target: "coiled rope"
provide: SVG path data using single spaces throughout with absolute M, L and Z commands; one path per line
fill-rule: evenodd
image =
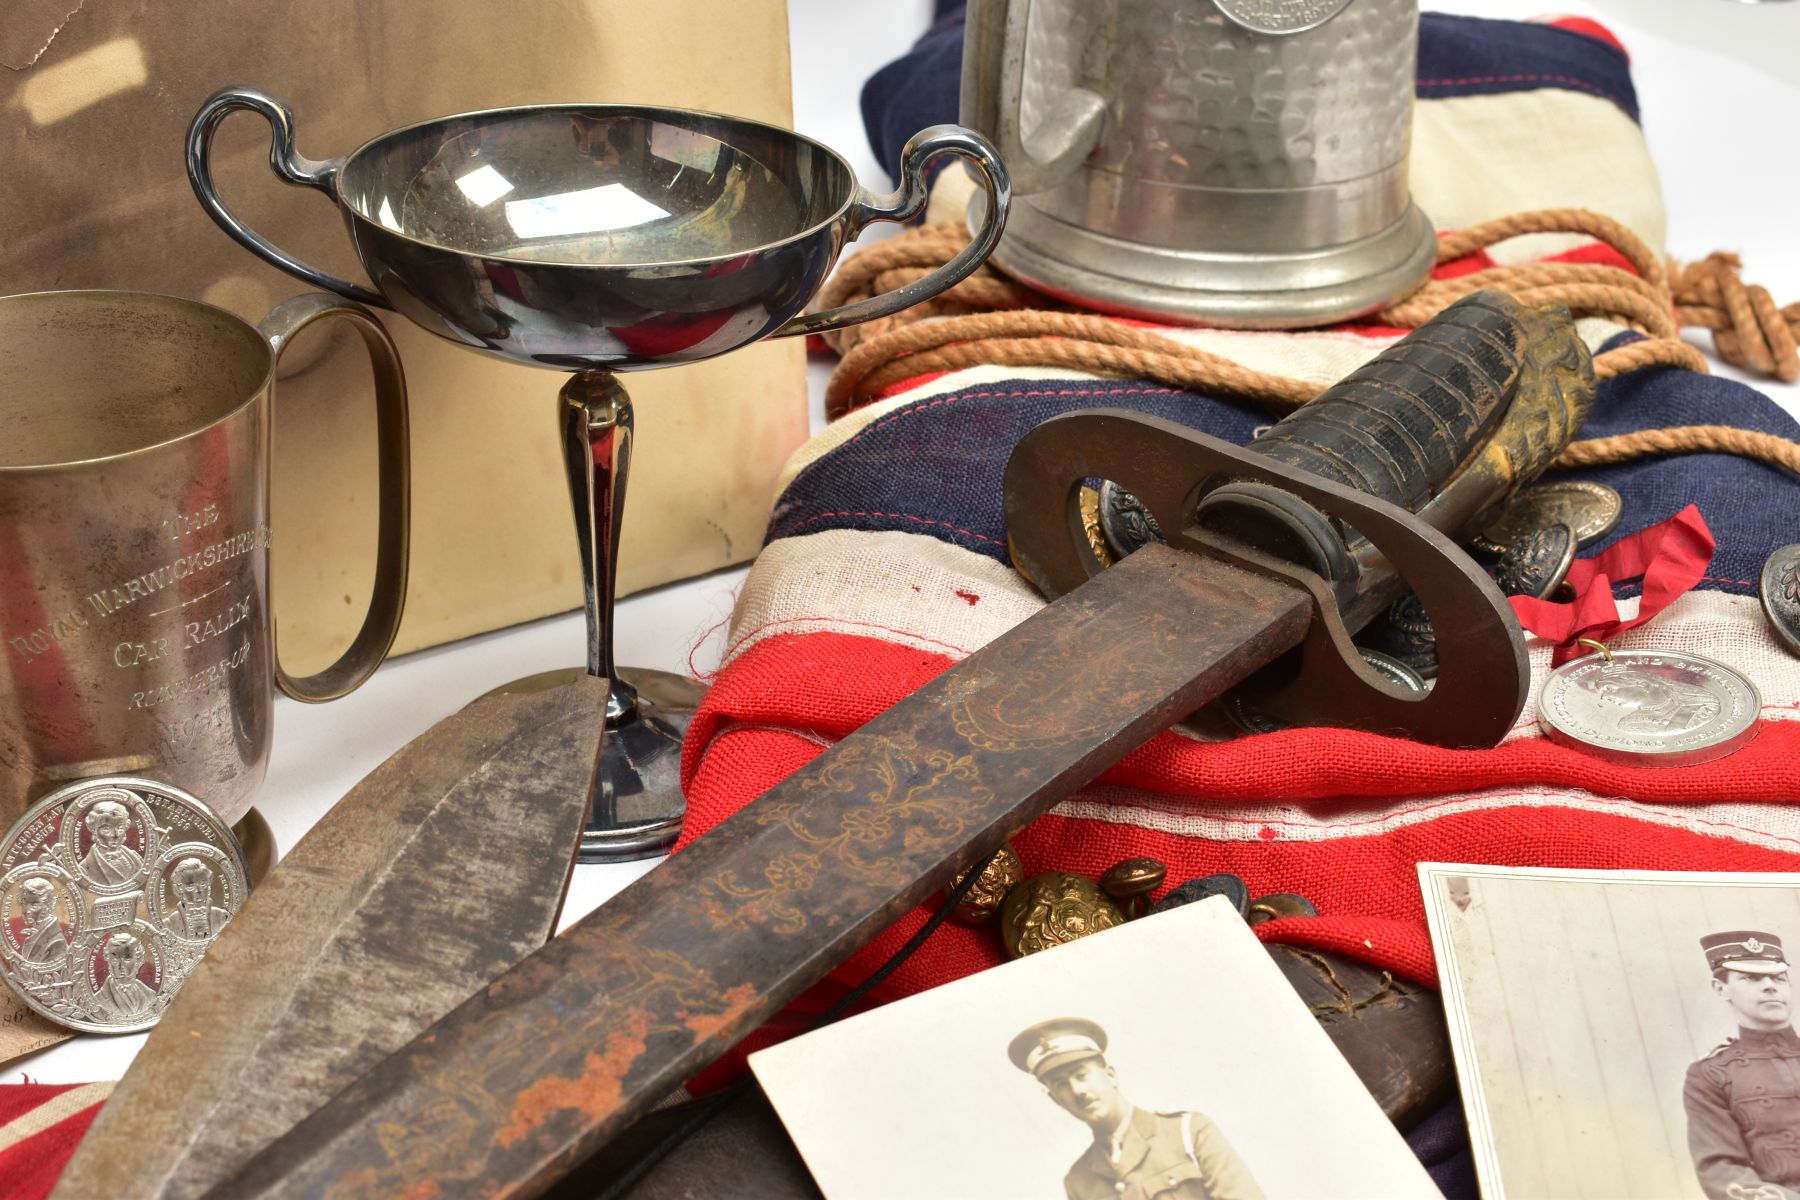
M 1602 379 L 1654 367 L 1675 367 L 1706 374 L 1705 355 L 1679 338 L 1681 327 L 1710 329 L 1718 356 L 1731 364 L 1786 381 L 1800 380 L 1800 302 L 1779 308 L 1765 288 L 1742 283 L 1739 258 L 1721 252 L 1685 266 L 1668 266 L 1640 237 L 1614 219 L 1583 209 L 1554 209 L 1518 214 L 1440 236 L 1436 256 L 1440 263 L 1458 259 L 1510 238 L 1535 233 L 1581 233 L 1611 247 L 1636 270 L 1598 263 L 1530 263 L 1495 267 L 1447 279 L 1431 279 L 1375 316 L 1380 323 L 1416 327 L 1468 293 L 1486 287 L 1507 291 L 1524 304 L 1563 304 L 1577 316 L 1600 316 L 1643 334 L 1645 339 L 1595 356 L 1596 375 Z M 906 378 L 981 365 L 1063 368 L 1239 396 L 1279 416 L 1305 403 L 1323 390 L 1315 383 L 1259 371 L 1164 335 L 1093 313 L 1080 311 L 984 267 L 948 291 L 903 313 L 824 335 L 843 357 L 827 386 L 826 410 L 833 418 L 867 402 Z M 1800 474 L 1800 445 L 1780 437 L 1722 426 L 1698 424 L 1573 442 L 1551 466 L 1561 468 L 1617 463 L 1655 454 L 1719 452 L 1751 457 Z M 819 298 L 823 306 L 852 302 L 919 280 L 953 257 L 967 242 L 967 232 L 955 223 L 927 224 L 848 258 Z

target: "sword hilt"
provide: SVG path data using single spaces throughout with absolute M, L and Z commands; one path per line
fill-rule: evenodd
M 1510 608 L 1486 575 L 1444 536 L 1485 516 L 1547 465 L 1584 419 L 1593 396 L 1592 366 L 1565 310 L 1529 310 L 1497 292 L 1468 296 L 1243 448 L 1173 424 L 1126 411 L 1090 410 L 1045 421 L 1022 440 L 1007 467 L 1004 498 L 1015 565 L 1053 599 L 1104 567 L 1088 542 L 1079 507 L 1079 489 L 1087 478 L 1108 478 L 1136 495 L 1177 547 L 1292 580 L 1316 595 L 1315 624 L 1297 658 L 1278 663 L 1246 685 L 1267 712 L 1296 724 L 1327 724 L 1398 732 L 1447 745 L 1491 745 L 1505 734 L 1523 704 L 1527 684 L 1521 636 Z M 1407 585 L 1416 591 L 1439 629 L 1440 675 L 1422 699 L 1380 679 L 1359 659 L 1349 635 Z

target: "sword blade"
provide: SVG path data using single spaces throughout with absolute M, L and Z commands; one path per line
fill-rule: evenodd
M 956 874 L 1153 736 L 1303 639 L 1312 613 L 1311 595 L 1297 586 L 1153 544 L 1081 586 L 903 700 L 523 961 L 357 1081 L 210 1194 L 216 1197 L 417 1195 L 437 1198 L 536 1194 Z
M 231 1173 L 343 1087 L 546 940 L 554 930 L 592 784 L 608 696 L 607 680 L 581 676 L 537 691 L 491 693 L 429 729 L 363 779 L 306 834 L 220 935 L 150 1036 L 65 1170 L 54 1194 L 60 1198 L 193 1197 Z

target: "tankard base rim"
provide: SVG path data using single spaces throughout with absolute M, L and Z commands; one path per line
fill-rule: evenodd
M 1017 205 L 992 264 L 1019 281 L 1058 298 L 1115 315 L 1162 322 L 1250 330 L 1269 330 L 1314 327 L 1365 316 L 1400 298 L 1426 279 L 1437 256 L 1433 225 L 1416 204 L 1409 204 L 1401 219 L 1372 236 L 1325 249 L 1291 253 L 1232 253 L 1225 251 L 1181 251 L 1110 237 L 1049 218 Z

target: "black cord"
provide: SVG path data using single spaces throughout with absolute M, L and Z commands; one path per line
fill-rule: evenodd
M 1001 851 L 997 849 L 958 882 L 940 907 L 915 934 L 874 972 L 834 1004 L 807 1029 L 809 1033 L 835 1021 L 888 977 L 930 937 L 950 916 Z M 683 1122 L 660 1139 L 626 1171 L 612 1180 L 597 1196 L 597 1200 L 621 1200 L 637 1182 L 679 1145 L 747 1089 L 754 1077 L 747 1071 L 727 1086 L 696 1103 L 696 1110 Z

